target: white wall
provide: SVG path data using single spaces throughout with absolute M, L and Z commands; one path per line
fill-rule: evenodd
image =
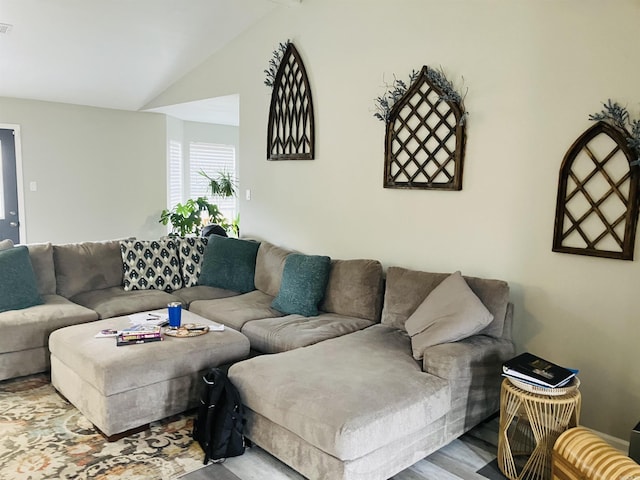
M 241 100 L 240 155 L 241 191 L 252 189 L 251 202 L 240 195 L 243 232 L 308 252 L 343 258 L 374 257 L 385 263 L 436 271 L 462 270 L 464 274 L 503 278 L 511 283 L 517 347 L 581 370 L 583 401 L 583 424 L 624 439 L 640 416 L 638 287 L 640 282 L 640 260 L 629 262 L 555 253 L 551 251 L 558 173 L 563 156 L 576 138 L 591 125 L 587 115 L 597 111 L 608 97 L 627 105 L 638 116 L 640 73 L 636 38 L 640 15 L 640 3 L 635 0 L 521 0 L 305 0 L 299 7 L 281 7 L 156 99 L 150 106 L 239 92 Z M 450 79 L 459 82 L 462 75 L 469 90 L 465 103 L 470 113 L 462 192 L 408 191 L 382 189 L 384 125 L 373 118 L 373 98 L 383 92 L 383 79 L 390 81 L 394 73 L 402 78 L 425 64 L 443 67 Z M 317 155 L 314 161 L 270 162 L 266 160 L 266 131 L 270 90 L 261 83 L 273 48 L 288 38 L 295 43 L 309 74 L 316 115 Z
M 155 238 L 164 233 L 164 228 L 157 220 L 166 203 L 166 131 L 164 115 L 123 111 L 8 98 L 0 98 L 0 123 L 17 124 L 21 127 L 24 204 L 22 215 L 26 222 L 26 237 L 20 240 L 31 243 L 50 241 L 56 243 L 109 239 L 133 236 L 140 238 Z M 37 191 L 31 192 L 28 185 L 34 180 L 37 184 Z

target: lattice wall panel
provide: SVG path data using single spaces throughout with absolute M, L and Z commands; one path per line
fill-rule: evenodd
M 314 158 L 314 118 L 311 92 L 305 69 L 301 59 L 293 44 L 289 43 L 279 67 L 274 81 L 269 114 L 267 156 L 268 160 L 309 160 Z
M 385 164 L 384 187 L 389 188 L 438 189 L 460 190 L 462 186 L 462 171 L 465 135 L 461 109 L 457 104 L 443 99 L 443 93 L 437 86 L 433 85 L 427 75 L 427 67 L 423 67 L 419 76 L 405 94 L 396 104 L 390 113 L 385 140 Z
M 605 122 L 598 122 L 578 139 L 565 156 L 560 173 L 553 250 L 559 252 L 632 260 L 638 214 L 637 183 L 637 168 L 629 166 L 633 158 L 627 146 L 625 135 Z

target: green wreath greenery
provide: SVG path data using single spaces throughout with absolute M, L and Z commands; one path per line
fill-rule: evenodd
M 286 51 L 288 46 L 292 42 L 288 39 L 283 43 L 279 43 L 278 47 L 273 51 L 271 59 L 269 61 L 268 69 L 264 70 L 266 77 L 264 83 L 267 87 L 273 88 L 275 78 L 281 62 Z
M 626 138 L 627 144 L 637 159 L 629 163 L 632 167 L 640 165 L 640 119 L 631 119 L 627 109 L 616 102 L 612 102 L 609 98 L 607 102 L 602 104 L 604 108 L 600 112 L 589 115 L 589 120 L 594 121 L 603 121 L 612 125 L 622 131 Z
M 390 113 L 395 104 L 406 92 L 417 79 L 420 72 L 413 69 L 407 82 L 397 79 L 395 75 L 392 83 L 386 85 L 386 90 L 384 94 L 374 99 L 374 105 L 376 110 L 373 116 L 379 120 L 384 122 L 388 122 Z M 468 114 L 464 107 L 464 99 L 467 94 L 461 95 L 452 82 L 448 80 L 442 68 L 436 70 L 426 65 L 426 73 L 431 83 L 440 89 L 443 93 L 438 100 L 443 101 L 447 101 L 455 103 L 460 107 L 463 113 L 460 123 L 464 123 Z

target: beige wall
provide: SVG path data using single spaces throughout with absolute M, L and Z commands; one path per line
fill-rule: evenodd
M 584 402 L 583 424 L 624 439 L 640 417 L 639 336 L 638 290 L 640 283 L 640 259 L 630 262 L 552 253 L 551 248 L 559 164 L 570 145 L 589 126 L 588 115 L 600 109 L 601 102 L 613 97 L 639 116 L 637 26 L 640 22 L 640 3 L 635 0 L 600 1 L 586 0 L 304 0 L 299 7 L 281 7 L 150 104 L 155 106 L 232 93 L 241 93 L 240 159 L 242 224 L 244 233 L 309 252 L 343 258 L 372 257 L 391 264 L 435 271 L 462 270 L 464 274 L 503 278 L 510 282 L 516 310 L 515 333 L 518 349 L 531 351 L 556 362 L 580 369 Z M 470 115 L 462 192 L 407 191 L 382 189 L 384 125 L 372 117 L 374 99 L 395 74 L 402 78 L 423 65 L 442 66 L 450 78 L 469 87 L 466 103 Z M 304 60 L 310 79 L 316 114 L 317 153 L 315 161 L 269 162 L 265 160 L 266 130 L 270 91 L 263 83 L 263 71 L 277 43 L 291 38 Z M 244 190 L 252 189 L 252 201 L 244 201 Z
M 26 221 L 26 242 L 71 242 L 136 236 L 140 238 L 156 238 L 166 230 L 157 220 L 166 203 L 166 138 L 165 115 L 131 112 L 26 100 L 0 98 L 0 123 L 20 125 L 21 134 L 24 201 L 22 219 Z M 37 192 L 30 191 L 29 186 L 32 181 L 37 182 Z

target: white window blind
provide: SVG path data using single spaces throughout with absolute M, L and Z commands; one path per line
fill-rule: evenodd
M 182 197 L 184 181 L 183 180 L 183 163 L 182 146 L 181 142 L 174 140 L 170 140 L 169 145 L 168 187 L 168 206 L 170 210 L 177 204 L 182 202 Z
M 234 219 L 236 215 L 236 198 L 232 197 L 228 198 L 212 197 L 210 192 L 209 181 L 199 173 L 203 171 L 212 178 L 216 178 L 219 172 L 225 172 L 231 174 L 232 178 L 237 178 L 235 160 L 235 148 L 233 145 L 217 144 L 198 142 L 191 142 L 189 145 L 189 198 L 196 198 L 202 196 L 208 197 L 213 203 L 217 204 L 224 216 L 230 220 Z

